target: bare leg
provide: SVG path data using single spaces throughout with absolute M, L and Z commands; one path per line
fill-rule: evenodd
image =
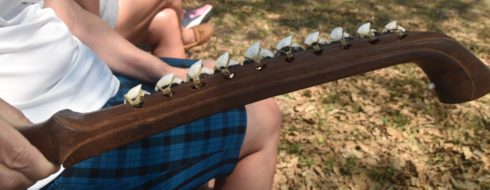
M 247 128 L 244 142 L 240 154 L 240 160 L 232 174 L 225 179 L 220 179 L 216 180 L 216 189 L 231 189 L 236 190 L 243 189 L 245 190 L 250 189 L 259 190 L 272 189 L 273 178 L 275 171 L 278 147 L 280 127 L 281 122 L 279 110 L 274 100 L 272 98 L 250 104 L 246 106 L 247 116 Z
M 148 30 L 152 22 L 155 27 L 166 28 L 171 27 L 166 24 L 168 23 L 153 22 L 154 17 L 167 9 L 171 9 L 176 12 L 177 26 L 174 26 L 182 32 L 178 35 L 183 39 L 184 45 L 195 41 L 193 30 L 182 28 L 180 22 L 182 15 L 181 0 L 147 0 L 143 1 L 125 0 L 119 0 L 119 14 L 117 19 L 116 30 L 125 37 L 136 44 L 144 42 L 146 34 L 143 33 Z M 154 30 L 153 32 L 163 32 Z M 157 34 L 161 36 L 165 34 Z
M 180 26 L 176 12 L 172 9 L 164 9 L 155 16 L 150 24 L 148 31 L 150 32 L 146 39 L 144 39 L 144 43 L 148 43 L 149 45 L 153 46 L 153 54 L 159 57 L 185 58 L 184 44 L 183 43 L 182 38 L 179 37 L 181 33 Z
M 155 37 L 173 35 L 176 39 L 179 35 L 184 44 L 190 44 L 196 41 L 193 29 L 185 29 L 180 25 L 183 12 L 181 2 L 181 0 L 147 0 L 143 1 L 123 0 L 119 0 L 119 12 L 115 30 L 134 44 L 150 43 L 147 38 L 149 34 L 153 35 L 152 42 L 163 42 L 165 39 L 155 39 Z M 76 0 L 82 7 L 96 15 L 99 15 L 99 0 Z M 157 19 L 156 17 L 162 17 L 162 15 L 168 14 L 166 9 L 171 9 L 176 12 L 177 26 L 171 26 L 162 20 L 161 18 Z M 176 35 L 174 31 L 169 29 L 170 27 L 180 31 L 180 34 Z M 168 34 L 164 32 L 170 32 Z

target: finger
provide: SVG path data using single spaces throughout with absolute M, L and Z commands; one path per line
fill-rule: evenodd
M 48 176 L 56 171 L 56 167 L 51 163 L 33 146 L 15 129 L 8 126 L 5 122 L 0 120 L 0 131 L 2 131 L 0 134 L 0 163 L 2 163 L 7 167 L 14 170 L 18 171 L 30 179 L 41 179 Z
M 30 125 L 31 123 L 24 115 L 20 110 L 14 107 L 6 102 L 2 99 L 0 97 L 0 119 L 4 120 L 9 124 L 17 128 L 24 127 Z
M 0 165 L 0 189 L 14 190 L 15 189 L 26 189 L 34 183 L 35 182 L 31 180 L 22 174 L 16 171 L 12 170 L 1 164 Z
M 210 68 L 214 68 L 215 64 L 215 61 L 213 60 L 203 60 L 203 62 L 202 62 L 204 66 Z
M 187 69 L 180 68 L 176 67 L 170 67 L 169 72 L 170 73 L 174 73 L 175 76 L 185 81 L 187 80 Z

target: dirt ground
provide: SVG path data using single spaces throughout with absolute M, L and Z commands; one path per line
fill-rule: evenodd
M 274 189 L 490 189 L 490 94 L 475 101 L 455 105 L 441 104 L 428 86 L 428 80 L 421 70 L 412 64 L 405 64 L 372 72 L 282 95 L 276 97 L 282 111 L 283 125 Z M 359 24 L 369 21 L 377 28 L 381 28 L 391 20 L 396 20 L 409 31 L 434 31 L 443 32 L 459 41 L 485 62 L 490 64 L 490 0 L 438 0 L 434 1 L 372 0 L 359 1 L 351 0 L 306 0 L 284 1 L 277 0 L 261 1 L 230 0 L 226 1 L 206 1 L 214 5 L 214 14 L 210 21 L 215 24 L 215 35 L 211 42 L 190 52 L 191 58 L 214 59 L 220 54 L 228 50 L 235 59 L 242 60 L 243 51 L 254 42 L 260 40 L 265 47 L 273 48 L 279 39 L 292 34 L 298 43 L 310 32 L 319 30 L 327 35 L 334 26 L 342 26 L 353 34 Z M 187 7 L 199 5 L 202 1 L 185 1 Z

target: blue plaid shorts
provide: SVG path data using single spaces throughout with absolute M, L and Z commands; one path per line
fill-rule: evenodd
M 81 162 L 63 171 L 61 175 L 45 187 L 43 189 L 157 189 L 193 189 L 205 183 L 212 178 L 225 176 L 231 173 L 237 163 L 246 128 L 246 113 L 244 107 L 240 107 L 192 122 L 127 145 Z M 141 82 L 118 75 L 121 85 L 118 94 L 107 103 L 107 107 L 123 103 L 123 94 Z M 173 66 L 189 67 L 194 61 L 175 59 L 162 59 Z M 143 84 L 143 88 L 150 92 L 154 88 L 152 84 Z

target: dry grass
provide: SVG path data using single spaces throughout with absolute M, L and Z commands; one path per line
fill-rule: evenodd
M 401 65 L 298 91 L 276 97 L 281 108 L 284 119 L 278 166 L 273 189 L 490 189 L 490 95 L 468 103 L 453 105 L 441 104 L 427 87 L 427 80 L 421 70 L 412 65 Z M 297 39 L 302 39 L 307 33 L 317 30 L 327 32 L 339 24 L 352 31 L 363 22 L 370 21 L 380 27 L 394 18 L 408 29 L 414 31 L 441 31 L 455 38 L 486 62 L 490 62 L 490 0 L 443 0 L 431 1 L 375 0 L 359 1 L 326 0 L 268 1 L 209 1 L 215 6 L 214 15 L 211 20 L 216 26 L 216 35 L 209 44 L 193 50 L 191 56 L 197 58 L 215 58 L 224 51 L 228 51 L 238 59 L 252 42 L 261 40 L 263 45 L 271 47 L 281 38 L 291 34 Z M 192 1 L 185 4 L 192 6 L 200 3 Z

